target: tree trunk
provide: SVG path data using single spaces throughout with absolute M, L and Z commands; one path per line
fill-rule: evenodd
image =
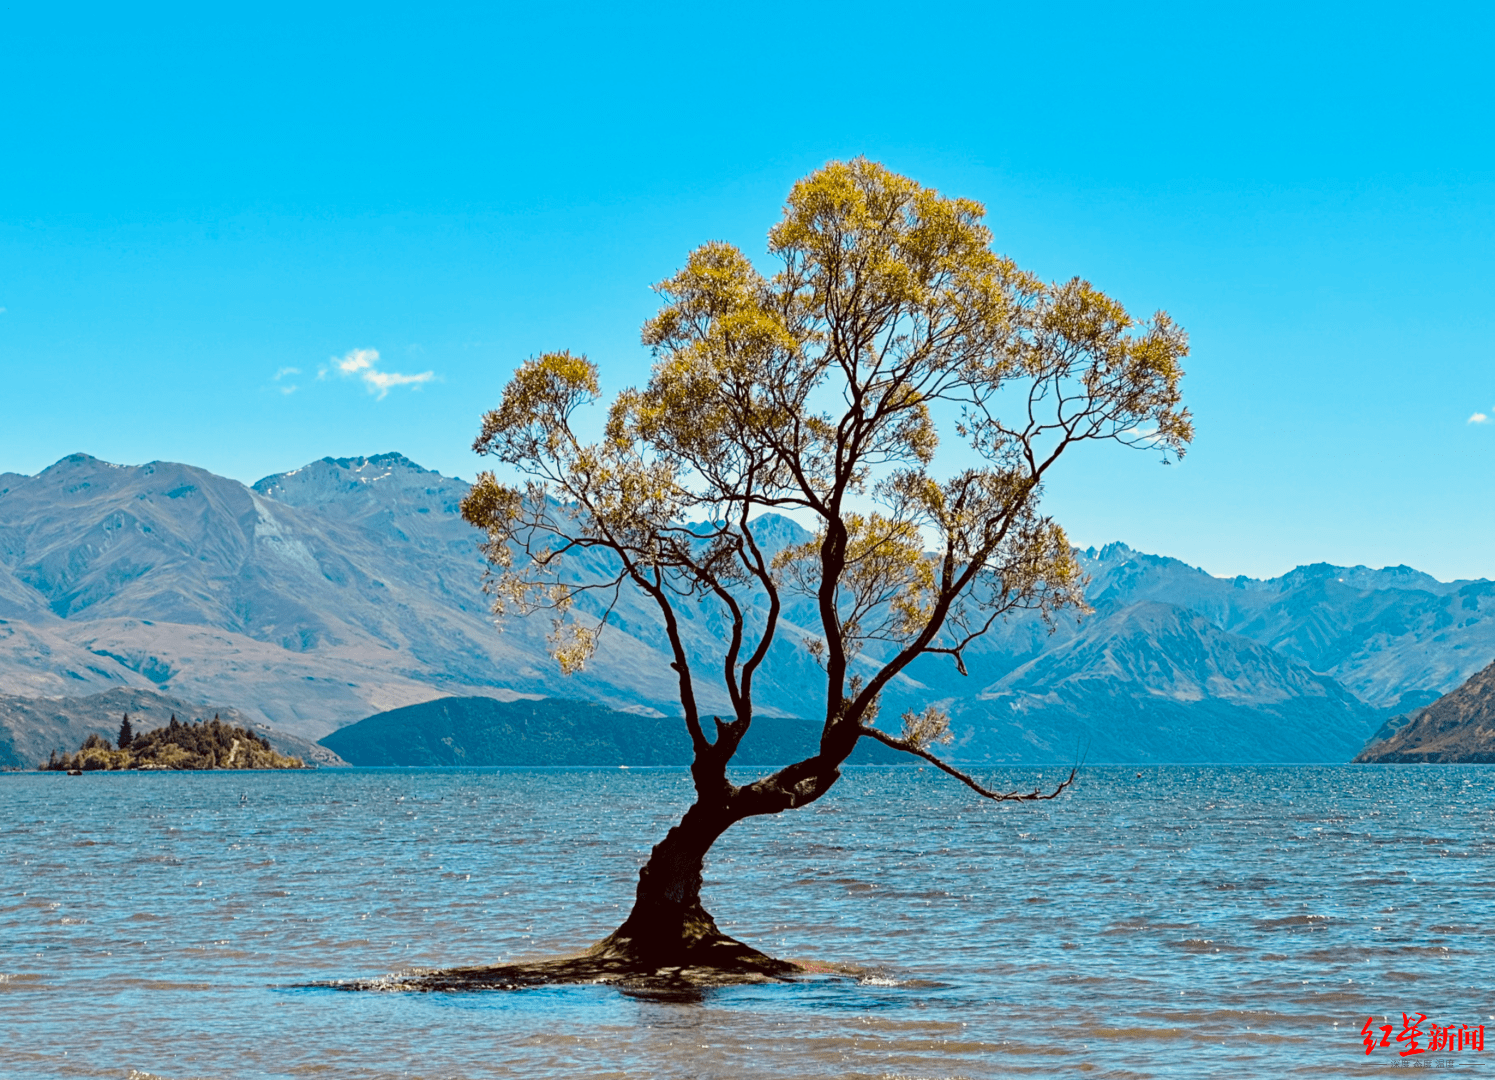
M 793 968 L 721 933 L 700 900 L 704 857 L 714 841 L 739 818 L 723 806 L 707 806 L 698 801 L 653 849 L 648 862 L 641 868 L 634 907 L 624 924 L 590 950 L 590 955 L 601 960 L 615 960 L 647 970 L 668 967 L 703 967 L 771 972 Z

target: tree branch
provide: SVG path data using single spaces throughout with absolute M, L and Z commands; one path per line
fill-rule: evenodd
M 989 790 L 973 778 L 945 762 L 936 756 L 906 740 L 893 737 L 875 728 L 859 724 L 859 734 L 872 738 L 890 747 L 926 760 L 944 772 L 958 779 L 983 797 L 995 801 L 1037 801 L 1054 799 L 1076 780 L 1078 766 L 1073 767 L 1068 778 L 1062 782 L 1049 794 L 1043 794 L 1041 788 L 1036 788 L 1030 793 L 1013 792 L 1000 793 Z

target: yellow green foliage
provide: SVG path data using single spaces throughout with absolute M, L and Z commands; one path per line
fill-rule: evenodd
M 465 519 L 484 529 L 496 610 L 552 613 L 551 651 L 567 673 L 580 668 L 595 649 L 617 590 L 635 587 L 656 601 L 672 648 L 688 725 L 700 749 L 691 672 L 677 633 L 677 603 L 718 605 L 730 630 L 722 678 L 740 724 L 751 721 L 751 675 L 767 656 L 786 591 L 814 598 L 822 625 L 806 643 L 827 675 L 827 725 L 872 723 L 881 689 L 919 655 L 946 654 L 964 671 L 963 650 L 1007 611 L 1084 609 L 1082 576 L 1063 529 L 1039 509 L 1047 472 L 1068 448 L 1083 442 L 1106 441 L 1153 450 L 1165 461 L 1183 456 L 1194 430 L 1180 390 L 1188 337 L 1164 311 L 1142 320 L 1083 279 L 1047 283 L 994 251 L 982 204 L 943 195 L 866 159 L 829 163 L 794 186 L 767 243 L 778 268 L 767 274 L 731 243 L 707 242 L 656 289 L 664 304 L 642 333 L 656 360 L 647 385 L 622 390 L 608 407 L 603 439 L 588 443 L 577 435 L 576 413 L 601 398 L 596 364 L 570 352 L 547 353 L 523 363 L 484 422 L 473 449 L 502 461 L 522 483 L 481 472 L 462 507 Z M 816 525 L 814 539 L 766 559 L 752 521 L 768 511 L 794 513 Z M 616 573 L 588 578 L 569 571 L 567 554 L 600 547 L 616 558 Z M 916 748 L 945 739 L 942 717 L 927 712 L 906 717 L 903 741 Z

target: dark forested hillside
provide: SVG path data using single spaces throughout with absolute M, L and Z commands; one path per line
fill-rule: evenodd
M 355 766 L 525 766 L 690 765 L 692 747 L 679 718 L 615 711 L 588 702 L 562 699 L 499 701 L 484 697 L 452 697 L 378 714 L 326 736 L 321 743 Z M 744 765 L 781 765 L 813 754 L 820 732 L 820 723 L 793 718 L 763 717 L 755 721 L 735 760 Z M 908 763 L 911 759 L 879 744 L 864 743 L 852 760 L 853 764 Z

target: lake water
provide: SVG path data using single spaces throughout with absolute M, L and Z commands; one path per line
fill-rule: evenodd
M 1495 767 L 1088 767 L 1073 794 L 1043 804 L 985 804 L 936 772 L 854 768 L 828 797 L 806 810 L 735 826 L 709 860 L 705 901 L 725 931 L 779 956 L 863 965 L 869 975 L 710 991 L 699 1001 L 662 1000 L 594 986 L 467 994 L 345 993 L 305 985 L 431 966 L 483 964 L 574 951 L 607 933 L 625 914 L 641 859 L 688 803 L 684 770 L 425 770 L 0 776 L 0 1077 L 214 1078 L 761 1077 L 1241 1077 L 1402 1075 L 1404 1042 L 1366 1054 L 1359 1030 L 1371 1014 L 1402 1030 L 1402 1012 L 1440 1024 L 1488 1025 L 1489 1049 L 1431 1056 L 1471 1075 L 1495 1073 Z M 1036 770 L 1010 770 L 993 779 L 1032 784 Z

